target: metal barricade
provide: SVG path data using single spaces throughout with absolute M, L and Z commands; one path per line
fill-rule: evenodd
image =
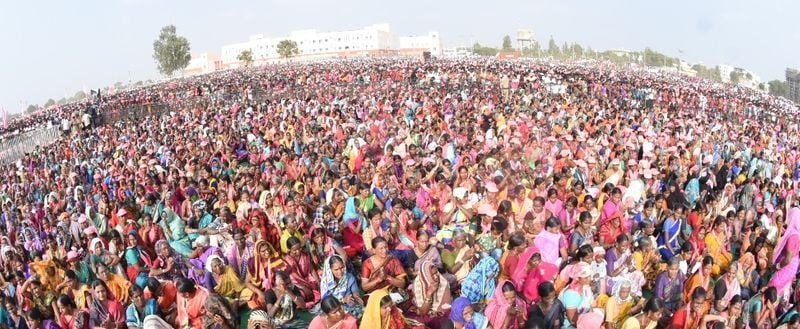
M 57 140 L 60 136 L 59 127 L 56 125 L 46 127 L 42 127 L 34 130 L 21 133 L 20 134 L 8 137 L 0 141 L 0 163 L 7 164 L 15 161 L 21 158 L 27 153 L 34 151 L 37 146 L 43 146 L 48 145 Z

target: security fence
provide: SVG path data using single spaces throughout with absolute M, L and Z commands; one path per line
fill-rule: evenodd
M 55 141 L 59 138 L 61 133 L 57 125 L 52 125 L 21 133 L 17 135 L 10 136 L 0 140 L 0 164 L 7 164 L 15 161 L 21 158 L 27 153 L 34 151 L 37 146 L 42 146 L 47 145 Z

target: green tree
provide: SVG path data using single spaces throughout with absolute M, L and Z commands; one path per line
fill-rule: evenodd
M 582 58 L 584 55 L 584 51 L 583 47 L 576 43 L 571 46 L 571 53 L 577 58 Z
M 769 93 L 772 95 L 782 97 L 787 97 L 789 93 L 789 89 L 788 85 L 785 81 L 777 80 L 773 80 L 768 82 L 769 88 Z
M 154 41 L 153 46 L 154 52 L 153 57 L 156 61 L 159 72 L 170 78 L 174 73 L 182 70 L 187 67 L 191 59 L 190 48 L 190 42 L 184 37 L 177 35 L 175 25 L 167 25 L 161 29 L 159 37 Z
M 38 106 L 34 104 L 32 104 L 28 106 L 25 111 L 26 114 L 31 114 L 37 111 L 38 111 Z
M 742 75 L 742 73 L 738 71 L 735 70 L 731 72 L 729 76 L 730 80 L 733 84 L 737 84 L 741 81 Z
M 480 43 L 475 43 L 473 46 L 473 53 L 477 55 L 484 56 L 495 56 L 499 51 L 498 49 L 489 47 L 485 47 L 479 44 Z
M 502 50 L 505 51 L 509 51 L 513 50 L 513 48 L 511 38 L 509 35 L 505 35 L 503 38 L 502 43 Z
M 280 41 L 277 45 L 277 52 L 281 58 L 288 59 L 294 56 L 299 54 L 299 49 L 297 43 L 289 39 Z
M 752 80 L 752 77 L 753 79 L 751 72 L 750 74 L 749 72 L 745 74 L 745 78 L 748 80 Z
M 764 83 L 759 83 L 758 88 L 759 90 L 763 91 L 767 91 L 765 90 L 766 88 L 766 87 Z
M 253 55 L 252 50 L 248 49 L 245 49 L 247 50 L 243 50 L 237 57 L 237 60 L 244 62 L 245 66 L 249 66 L 253 61 Z
M 47 100 L 44 105 L 44 108 L 48 108 L 56 104 L 56 101 L 53 99 L 51 98 Z
M 553 37 L 551 36 L 548 43 L 548 54 L 551 56 L 555 57 L 560 55 L 560 50 Z
M 63 97 L 57 101 L 58 106 L 59 105 L 62 105 L 67 103 L 67 99 Z
M 72 100 L 79 100 L 83 99 L 87 96 L 85 92 L 83 91 L 77 91 L 72 98 Z

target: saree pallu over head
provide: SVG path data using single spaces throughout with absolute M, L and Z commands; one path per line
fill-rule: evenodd
M 488 257 L 483 257 L 462 283 L 461 294 L 474 303 L 481 303 L 485 302 L 492 297 L 495 289 L 495 280 L 499 272 L 499 264 L 494 258 Z
M 265 240 L 260 240 L 255 243 L 253 254 L 254 252 L 254 255 L 252 259 L 253 267 L 249 276 L 250 283 L 263 289 L 270 289 L 273 283 L 272 279 L 275 271 L 282 269 L 285 265 L 283 261 L 280 257 L 280 253 L 268 242 Z M 267 259 L 265 259 L 260 255 L 259 251 L 263 246 L 267 246 L 269 255 Z
M 522 299 L 518 295 L 513 306 L 505 296 L 502 290 L 504 284 L 511 281 L 506 280 L 498 284 L 491 300 L 488 304 L 485 313 L 486 316 L 493 327 L 500 328 L 508 316 L 508 312 L 509 308 L 516 306 L 523 312 L 523 317 L 527 314 L 527 307 Z M 515 319 L 510 319 L 508 329 L 515 329 L 519 328 L 518 323 Z
M 791 237 L 800 235 L 800 208 L 794 207 L 787 212 L 787 218 L 786 229 L 777 245 L 775 246 L 771 260 L 773 264 L 779 264 L 779 261 L 782 260 L 784 250 Z M 798 251 L 794 249 L 795 257 Z

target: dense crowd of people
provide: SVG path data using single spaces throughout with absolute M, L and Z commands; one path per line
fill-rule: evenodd
M 754 91 L 680 76 L 623 68 L 599 62 L 570 63 L 483 59 L 420 61 L 402 60 L 358 60 L 259 67 L 181 79 L 103 97 L 92 114 L 119 120 L 86 119 L 90 103 L 72 104 L 38 116 L 69 120 L 64 137 L 1 169 L 0 328 L 218 328 L 402 329 L 665 328 L 800 328 L 800 297 L 796 279 L 800 262 L 800 156 L 795 104 Z M 148 106 L 147 115 L 119 116 L 133 106 Z

